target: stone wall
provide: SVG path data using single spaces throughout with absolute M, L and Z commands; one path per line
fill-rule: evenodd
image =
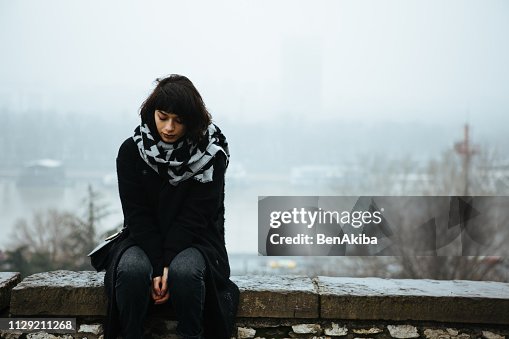
M 462 339 L 473 338 L 499 339 L 509 336 L 509 284 L 496 282 L 419 280 L 403 279 L 317 277 L 313 279 L 303 276 L 235 276 L 231 279 L 236 282 L 242 292 L 237 317 L 236 338 L 342 338 L 346 339 L 363 338 L 420 338 L 437 339 L 458 338 Z M 0 274 L 0 305 L 3 317 L 71 317 L 77 319 L 77 334 L 18 333 L 0 332 L 1 338 L 102 338 L 102 322 L 106 313 L 107 298 L 104 293 L 103 283 L 104 273 L 90 272 L 54 271 L 32 275 L 20 281 L 18 273 L 4 272 Z M 175 334 L 176 321 L 172 308 L 167 305 L 151 306 L 146 324 L 146 338 L 178 338 Z

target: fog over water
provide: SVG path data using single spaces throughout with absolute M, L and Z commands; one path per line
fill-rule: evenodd
M 6 248 L 17 218 L 32 219 L 32 212 L 55 208 L 79 211 L 89 183 L 100 192 L 112 211 L 100 227 L 106 231 L 123 220 L 114 179 L 115 157 L 121 142 L 131 135 L 138 122 L 138 108 L 153 86 L 155 78 L 172 73 L 184 74 L 194 82 L 218 125 L 222 128 L 230 143 L 231 161 L 227 179 L 226 208 L 227 248 L 232 253 L 257 253 L 257 200 L 259 195 L 310 195 L 361 194 L 367 191 L 341 190 L 342 181 L 313 180 L 302 171 L 303 166 L 346 170 L 372 167 L 377 158 L 389 162 L 412 157 L 417 167 L 449 150 L 463 137 L 463 124 L 470 124 L 472 141 L 483 150 L 497 150 L 497 163 L 508 164 L 509 82 L 509 3 L 505 1 L 260 1 L 71 1 L 0 1 L 0 45 L 2 49 L 0 68 L 0 215 L 0 248 Z M 61 187 L 21 187 L 16 183 L 28 162 L 46 158 L 62 161 L 67 183 Z

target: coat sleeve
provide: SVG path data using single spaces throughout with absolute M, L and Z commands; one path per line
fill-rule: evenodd
M 216 221 L 218 217 L 218 213 L 222 211 L 224 188 L 224 178 L 226 167 L 225 154 L 219 153 L 214 158 L 213 181 L 206 183 L 201 183 L 192 179 L 184 183 L 187 185 L 185 195 L 179 208 L 179 212 L 175 218 L 165 237 L 163 248 L 163 266 L 168 266 L 176 255 L 183 250 L 191 246 L 197 237 L 204 236 L 205 232 L 208 227 L 216 227 Z M 219 230 L 212 230 L 212 232 L 219 232 Z
M 147 255 L 153 267 L 153 277 L 161 276 L 163 271 L 162 260 L 162 242 L 155 218 L 155 214 L 145 198 L 144 188 L 142 183 L 141 174 L 136 172 L 136 166 L 139 156 L 137 148 L 132 139 L 127 139 L 121 146 L 116 161 L 119 192 L 124 217 L 124 221 L 129 231 L 129 235 L 139 247 L 140 246 Z

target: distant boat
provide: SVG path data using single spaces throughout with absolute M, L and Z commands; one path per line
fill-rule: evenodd
M 64 186 L 66 183 L 66 176 L 64 167 L 60 161 L 51 159 L 39 159 L 28 163 L 24 166 L 19 175 L 17 181 L 17 186 L 27 187 L 42 186 L 47 187 Z

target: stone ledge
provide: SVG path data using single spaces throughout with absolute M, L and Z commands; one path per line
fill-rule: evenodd
M 509 283 L 491 282 L 364 278 L 318 277 L 312 280 L 304 276 L 233 276 L 232 280 L 238 285 L 241 292 L 238 317 L 251 318 L 333 319 L 360 320 L 427 321 L 509 325 Z M 52 271 L 33 275 L 26 278 L 12 290 L 10 312 L 12 316 L 32 315 L 101 317 L 106 314 L 107 299 L 103 287 L 104 274 L 91 271 L 74 272 L 70 271 Z
M 407 279 L 357 278 L 344 278 L 324 277 L 320 276 L 315 279 L 320 297 L 321 317 L 325 319 L 406 320 L 500 324 L 509 324 L 509 283 L 456 280 L 446 281 L 425 279 L 421 280 Z
M 316 288 L 311 279 L 306 276 L 290 276 L 286 275 L 268 276 L 253 276 L 234 276 L 230 279 L 237 284 L 241 293 L 239 308 L 237 315 L 240 317 L 262 317 L 285 318 L 319 318 L 319 297 Z
M 59 316 L 102 316 L 106 315 L 107 303 L 107 298 L 103 287 L 104 273 L 99 273 L 92 271 L 80 271 L 78 272 L 61 270 L 34 274 L 25 278 L 22 282 L 12 289 L 10 312 L 13 316 L 40 316 L 44 315 Z
M 16 272 L 0 272 L 0 310 L 1 310 L 9 306 L 11 297 L 11 291 L 21 280 L 20 273 Z
M 104 274 L 91 271 L 74 272 L 70 271 L 51 271 L 32 275 L 26 278 L 13 289 L 10 311 L 12 315 L 20 316 L 25 315 L 57 315 L 102 316 L 106 315 L 107 301 L 103 286 Z M 238 285 L 241 292 L 238 315 L 245 317 L 265 317 L 318 318 L 319 300 L 313 282 L 308 277 L 298 276 L 236 276 L 231 279 Z M 157 307 L 162 310 L 155 310 L 156 314 L 171 312 L 163 307 Z

